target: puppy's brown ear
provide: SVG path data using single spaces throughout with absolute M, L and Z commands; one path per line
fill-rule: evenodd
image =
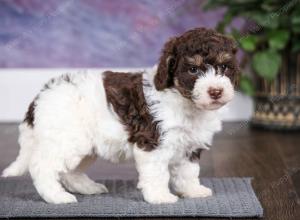
M 173 84 L 173 74 L 176 68 L 177 63 L 176 60 L 176 38 L 171 38 L 165 45 L 160 58 L 158 66 L 157 72 L 154 79 L 154 83 L 157 90 L 163 90 L 163 89 L 171 87 Z

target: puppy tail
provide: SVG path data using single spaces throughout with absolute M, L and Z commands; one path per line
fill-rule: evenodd
M 33 133 L 33 129 L 27 125 L 26 121 L 19 126 L 20 137 L 19 135 L 19 141 L 20 149 L 19 154 L 15 161 L 13 162 L 3 171 L 2 176 L 3 177 L 21 176 L 21 175 L 25 174 L 28 170 L 29 163 L 35 143 L 35 138 Z

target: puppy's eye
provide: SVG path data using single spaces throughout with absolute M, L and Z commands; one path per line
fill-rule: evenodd
M 190 66 L 189 71 L 191 74 L 195 74 L 199 73 L 199 69 L 196 67 L 191 67 Z
M 222 64 L 220 65 L 221 71 L 223 71 L 227 70 L 228 66 L 226 64 Z

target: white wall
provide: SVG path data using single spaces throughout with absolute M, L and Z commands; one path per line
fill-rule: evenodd
M 22 120 L 29 104 L 44 84 L 51 78 L 64 73 L 73 73 L 89 71 L 90 72 L 101 72 L 104 70 L 110 69 L 120 71 L 124 71 L 141 70 L 129 68 L 119 69 L 106 68 L 104 69 L 0 69 L 0 122 L 17 122 Z M 247 120 L 251 117 L 253 103 L 250 98 L 239 93 L 237 93 L 233 101 L 222 109 L 222 117 L 227 121 Z

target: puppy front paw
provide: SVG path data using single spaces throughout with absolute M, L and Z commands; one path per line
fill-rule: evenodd
M 169 192 L 164 192 L 162 193 L 144 193 L 144 198 L 146 202 L 153 204 L 171 203 L 174 203 L 178 201 L 178 197 L 174 195 Z
M 192 187 L 185 192 L 181 193 L 180 193 L 183 197 L 192 198 L 198 198 L 202 197 L 202 198 L 210 196 L 212 196 L 212 190 L 209 188 L 202 185 L 198 185 L 197 187 Z

